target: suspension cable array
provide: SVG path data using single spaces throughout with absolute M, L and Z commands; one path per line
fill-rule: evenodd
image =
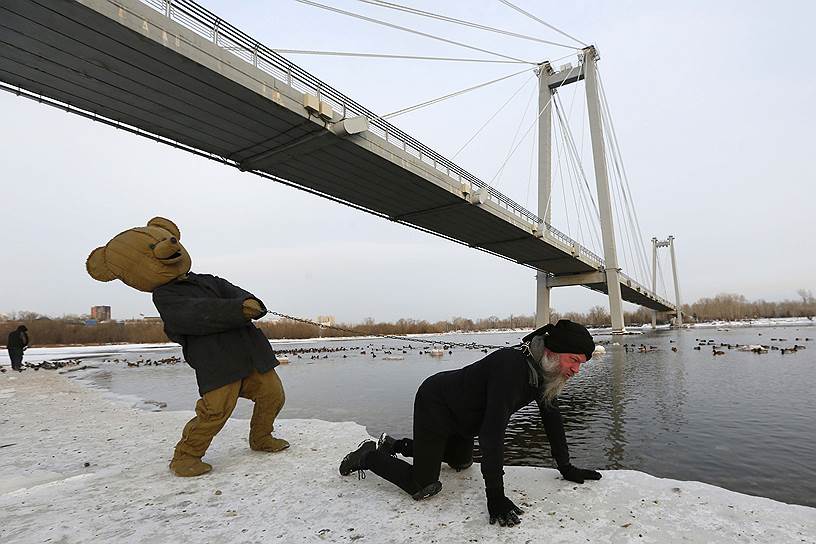
M 295 0 L 296 2 L 326 10 L 380 25 L 429 38 L 435 40 L 484 53 L 506 59 L 533 65 L 536 63 L 530 61 L 524 60 L 485 49 L 453 40 L 398 25 L 329 6 L 310 0 Z
M 492 32 L 518 38 L 537 42 L 577 50 L 581 48 L 579 47 L 568 45 L 510 31 L 505 30 L 451 17 L 433 13 L 394 3 L 381 0 L 356 0 L 360 2 L 377 6 L 405 12 L 434 19 Z
M 513 77 L 529 71 L 527 69 L 520 71 L 470 87 L 433 99 L 386 114 L 381 116 L 382 119 L 388 119 L 423 108 L 427 106 L 432 105 L 450 98 L 458 96 L 496 83 Z

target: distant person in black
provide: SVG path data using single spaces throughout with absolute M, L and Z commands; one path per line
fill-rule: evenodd
M 458 471 L 472 466 L 473 438 L 478 436 L 482 454 L 481 471 L 484 476 L 490 524 L 497 522 L 503 527 L 519 524 L 521 511 L 504 493 L 503 478 L 505 430 L 512 414 L 533 401 L 537 402 L 553 456 L 563 477 L 577 483 L 602 478 L 598 471 L 577 468 L 571 465 L 557 397 L 567 380 L 579 371 L 581 365 L 591 358 L 595 347 L 591 336 L 583 325 L 562 319 L 555 325 L 549 324 L 524 337 L 521 347 L 500 349 L 464 368 L 438 373 L 426 379 L 418 389 L 414 403 L 413 437 L 396 440 L 383 432 L 378 442 L 367 440 L 342 460 L 339 471 L 344 476 L 356 471 L 369 470 L 398 486 L 418 501 L 438 494 L 443 485 L 438 481 L 443 460 Z M 396 458 L 396 453 L 413 459 L 413 465 Z
M 8 334 L 7 348 L 11 362 L 12 370 L 22 371 L 22 365 L 23 353 L 29 344 L 29 338 L 26 326 L 20 324 L 17 329 Z

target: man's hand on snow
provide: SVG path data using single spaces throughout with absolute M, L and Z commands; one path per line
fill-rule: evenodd
M 521 523 L 519 516 L 524 512 L 504 495 L 503 487 L 494 489 L 486 489 L 486 493 L 490 524 L 495 524 L 498 520 L 499 526 L 513 526 Z
M 581 484 L 586 480 L 599 480 L 602 476 L 599 472 L 592 470 L 578 468 L 570 464 L 558 468 L 564 479 L 570 481 Z

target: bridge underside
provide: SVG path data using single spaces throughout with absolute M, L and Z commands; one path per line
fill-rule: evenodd
M 122 1 L 115 5 L 107 0 L 5 0 L 0 6 L 0 81 L 8 84 L 226 159 L 229 163 L 251 171 L 264 172 L 384 216 L 477 247 L 557 276 L 597 271 L 598 265 L 580 257 L 566 244 L 552 242 L 535 235 L 524 221 L 511 221 L 489 206 L 471 204 L 460 190 L 460 181 L 453 184 L 434 167 L 374 135 L 342 137 L 303 108 L 303 94 L 136 1 Z M 671 306 L 621 282 L 624 300 L 662 311 L 671 311 Z M 586 286 L 606 293 L 605 283 Z

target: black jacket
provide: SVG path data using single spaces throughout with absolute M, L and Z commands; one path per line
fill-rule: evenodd
M 264 374 L 278 365 L 274 351 L 263 333 L 244 317 L 242 307 L 245 299 L 254 298 L 263 304 L 257 297 L 216 276 L 190 273 L 187 277 L 156 288 L 153 293 L 153 301 L 164 322 L 164 330 L 168 337 L 182 346 L 185 360 L 195 370 L 200 394 L 204 393 L 245 378 L 255 369 Z
M 21 350 L 28 345 L 29 341 L 27 332 L 19 330 L 15 330 L 8 334 L 7 345 L 7 350 Z
M 446 434 L 456 433 L 465 436 L 478 436 L 482 456 L 481 469 L 487 489 L 503 486 L 503 462 L 505 430 L 512 414 L 533 401 L 538 402 L 541 419 L 551 446 L 552 454 L 559 467 L 569 464 L 569 454 L 562 419 L 556 399 L 550 407 L 538 401 L 539 390 L 530 385 L 530 375 L 526 355 L 519 349 L 505 348 L 496 351 L 476 362 L 460 369 L 438 373 L 425 380 L 418 390 L 416 403 L 420 406 L 416 413 L 423 422 L 438 432 Z

